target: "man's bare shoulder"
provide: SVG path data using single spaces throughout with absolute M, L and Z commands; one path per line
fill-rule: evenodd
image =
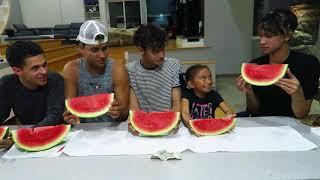
M 114 61 L 113 66 L 113 70 L 117 72 L 126 72 L 126 67 L 124 62 L 120 61 Z
M 79 61 L 77 60 L 72 60 L 74 61 L 70 61 L 64 65 L 63 74 L 77 74 L 79 71 Z

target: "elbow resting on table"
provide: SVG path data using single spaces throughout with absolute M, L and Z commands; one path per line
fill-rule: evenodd
M 311 109 L 310 105 L 308 109 L 308 107 L 306 107 L 303 109 L 293 108 L 293 111 L 296 118 L 300 119 L 306 117 L 310 111 L 310 107 Z
M 309 111 L 305 112 L 298 112 L 294 113 L 296 118 L 299 119 L 301 119 L 307 116 L 309 112 Z

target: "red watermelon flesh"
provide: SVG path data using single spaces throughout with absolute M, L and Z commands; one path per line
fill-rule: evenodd
M 165 135 L 169 132 L 174 128 L 176 127 L 179 120 L 179 117 L 180 113 L 178 112 L 167 111 L 165 112 L 155 112 L 135 111 L 130 111 L 130 120 L 132 127 L 140 133 L 147 136 L 156 136 Z
M 3 139 L 7 137 L 5 136 L 7 136 L 9 132 L 9 128 L 7 127 L 2 127 L 4 126 L 0 127 L 0 139 Z
M 249 83 L 253 85 L 260 86 L 265 86 L 273 84 L 285 75 L 288 65 L 286 64 L 268 64 L 260 65 L 249 63 L 243 63 L 242 66 L 241 70 L 241 74 L 244 80 Z
M 235 118 L 211 118 L 209 119 L 199 119 L 191 120 L 190 124 L 191 124 L 192 129 L 198 134 L 203 135 L 217 135 L 222 134 L 228 131 L 232 128 L 234 127 L 236 120 Z
M 17 147 L 26 151 L 40 151 L 52 148 L 53 147 L 62 142 L 67 135 L 70 130 L 71 125 L 58 125 L 56 126 L 47 126 L 32 128 L 21 128 L 12 132 L 12 137 Z
M 79 117 L 87 118 L 91 118 L 99 116 L 108 112 L 112 102 L 114 98 L 114 94 L 102 93 L 104 94 L 99 94 L 88 96 L 84 96 L 66 99 L 65 104 L 67 108 L 71 113 L 76 115 Z

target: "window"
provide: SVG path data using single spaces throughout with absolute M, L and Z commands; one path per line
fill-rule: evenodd
M 204 33 L 204 0 L 160 0 L 162 1 L 156 0 L 146 0 L 147 12 L 147 19 L 148 23 L 156 24 L 168 31 L 172 33 L 172 38 L 175 38 L 175 35 L 181 35 L 187 37 L 203 37 Z
M 155 24 L 163 28 L 167 31 L 169 31 L 173 33 L 173 37 L 175 36 L 176 28 L 176 0 L 160 0 L 162 1 L 156 0 L 146 0 L 147 12 L 147 22 Z
M 95 19 L 100 19 L 99 3 L 98 0 L 84 0 L 85 17 L 86 20 Z
M 110 23 L 110 27 L 117 28 L 133 28 L 139 26 L 141 23 L 140 8 L 140 4 L 139 0 L 110 0 L 108 1 L 109 15 Z
M 312 45 L 316 43 L 318 39 L 319 25 L 320 14 L 318 13 L 320 6 L 320 1 L 300 0 L 299 1 L 285 0 L 280 1 L 276 0 L 254 0 L 254 20 L 253 35 L 258 35 L 257 26 L 260 20 L 263 16 L 265 14 L 271 10 L 278 9 L 288 9 L 295 13 L 298 19 L 299 25 L 292 39 L 290 44 L 291 46 L 306 45 Z

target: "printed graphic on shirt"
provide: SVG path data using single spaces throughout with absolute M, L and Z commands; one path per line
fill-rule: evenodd
M 212 103 L 201 103 L 193 102 L 191 108 L 190 117 L 193 119 L 209 118 L 213 118 L 214 117 L 213 107 Z

